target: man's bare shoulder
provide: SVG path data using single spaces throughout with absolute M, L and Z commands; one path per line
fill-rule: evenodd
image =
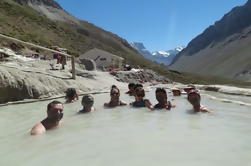
M 46 131 L 45 127 L 41 124 L 43 123 L 39 123 L 35 125 L 31 130 L 31 135 L 39 135 L 45 133 Z

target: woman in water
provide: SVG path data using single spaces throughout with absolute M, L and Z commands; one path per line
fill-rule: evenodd
M 147 107 L 152 110 L 154 109 L 151 103 L 148 99 L 144 99 L 145 95 L 145 92 L 143 88 L 141 87 L 137 87 L 135 90 L 135 101 L 132 103 L 130 104 L 134 107 L 138 107 L 137 108 L 143 107 Z
M 110 102 L 104 104 L 105 107 L 110 107 L 123 106 L 127 105 L 127 103 L 120 100 L 120 91 L 116 86 L 112 86 L 111 90 L 110 91 L 110 98 L 111 96 Z

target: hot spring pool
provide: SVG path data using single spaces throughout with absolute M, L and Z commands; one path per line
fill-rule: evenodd
M 159 111 L 151 112 L 147 109 L 134 109 L 128 106 L 112 109 L 103 109 L 103 103 L 109 101 L 109 94 L 93 95 L 95 96 L 95 106 L 98 111 L 86 114 L 76 114 L 81 107 L 80 102 L 64 105 L 64 124 L 61 128 L 50 131 L 43 135 L 37 136 L 30 136 L 29 132 L 32 126 L 43 119 L 46 115 L 46 107 L 49 101 L 29 104 L 0 107 L 0 165 L 3 166 L 53 166 L 57 165 L 66 166 L 72 165 L 77 166 L 163 166 L 169 165 L 174 166 L 234 166 L 238 165 L 245 166 L 251 165 L 251 107 L 228 103 L 224 103 L 204 97 L 201 102 L 215 113 L 211 114 L 191 114 L 191 105 L 187 102 L 185 97 L 176 97 L 172 103 L 178 106 L 171 111 Z M 153 90 L 152 92 L 147 93 L 147 97 L 154 103 L 156 103 Z M 122 94 L 121 97 L 125 102 L 133 101 L 133 98 Z M 250 101 L 249 97 L 241 97 L 240 101 Z M 236 97 L 230 96 L 224 96 L 227 98 L 232 99 Z M 220 96 L 216 92 L 209 95 Z

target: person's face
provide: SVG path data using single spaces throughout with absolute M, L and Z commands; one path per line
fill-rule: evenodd
M 189 95 L 188 101 L 193 105 L 196 105 L 194 106 L 200 105 L 200 96 L 198 95 L 199 94 L 193 93 Z
M 132 86 L 133 87 L 129 87 L 129 91 L 133 92 L 135 88 Z
M 180 91 L 176 90 L 173 91 L 173 96 L 180 96 L 181 95 Z
M 167 99 L 167 95 L 165 93 L 161 92 L 157 92 L 156 95 L 156 100 L 160 103 L 162 103 L 166 101 Z
M 137 92 L 135 95 L 135 99 L 138 100 L 142 100 L 144 98 L 144 94 L 140 92 Z
M 83 107 L 87 108 L 91 108 L 93 106 L 94 102 L 88 101 L 90 102 L 82 103 Z
M 60 121 L 63 117 L 63 105 L 61 104 L 55 104 L 50 108 L 51 109 L 47 111 L 48 113 L 48 118 L 54 121 Z
M 110 96 L 111 94 L 111 99 L 114 100 L 115 99 L 119 99 L 120 95 L 119 91 L 117 90 L 119 89 L 114 89 L 112 90 Z

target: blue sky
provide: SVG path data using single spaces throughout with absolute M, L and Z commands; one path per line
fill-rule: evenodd
M 127 40 L 129 42 L 140 42 L 144 43 L 145 47 L 151 51 L 162 50 L 169 50 L 181 45 L 185 46 L 195 37 L 204 31 L 208 26 L 212 25 L 216 21 L 220 19 L 235 6 L 239 6 L 245 4 L 248 0 L 70 0 L 56 0 L 64 9 L 76 17 L 94 24 L 104 29 L 112 32 Z

